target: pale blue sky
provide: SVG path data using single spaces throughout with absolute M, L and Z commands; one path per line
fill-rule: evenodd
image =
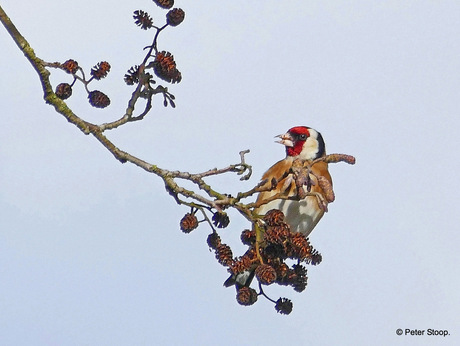
M 119 147 L 161 167 L 196 172 L 237 162 L 239 150 L 251 149 L 247 159 L 254 169 L 253 180 L 242 185 L 236 176 L 226 175 L 209 181 L 223 192 L 234 192 L 252 187 L 269 166 L 284 156 L 283 148 L 272 139 L 294 125 L 309 125 L 322 133 L 329 153 L 338 152 L 356 155 L 357 165 L 338 164 L 331 167 L 337 199 L 311 235 L 312 244 L 324 255 L 321 265 L 309 268 L 308 288 L 300 294 L 286 287 L 267 287 L 267 294 L 292 298 L 295 308 L 290 316 L 280 316 L 264 298 L 250 308 L 237 305 L 234 290 L 222 287 L 227 271 L 216 262 L 205 241 L 209 230 L 204 224 L 188 236 L 179 231 L 178 222 L 188 208 L 176 205 L 159 179 L 131 165 L 120 165 L 94 138 L 83 135 L 43 102 L 38 78 L 4 29 L 0 29 L 2 52 L 0 56 L 2 119 L 0 136 L 0 345 L 276 345 L 280 344 L 355 345 L 459 345 L 459 214 L 457 205 L 459 161 L 457 154 L 460 100 L 460 3 L 456 1 L 289 1 L 289 6 L 270 0 L 258 4 L 229 1 L 175 1 L 186 13 L 184 24 L 166 31 L 159 41 L 159 49 L 173 52 L 184 81 L 169 88 L 176 97 L 177 109 L 164 108 L 159 97 L 146 120 L 130 124 L 108 134 Z M 76 89 L 68 103 L 82 118 L 99 124 L 122 116 L 132 89 L 121 81 L 126 70 L 143 59 L 142 48 L 150 43 L 152 32 L 141 31 L 132 22 L 132 12 L 140 8 L 151 13 L 157 24 L 165 13 L 148 0 L 62 2 L 50 0 L 24 4 L 6 0 L 2 6 L 42 59 L 62 62 L 72 57 L 88 70 L 99 61 L 108 60 L 113 68 L 108 77 L 94 86 L 110 94 L 112 104 L 106 111 L 88 107 L 83 89 Z M 220 234 L 241 254 L 245 247 L 237 245 L 241 230 L 249 226 L 234 213 L 230 226 Z M 450 336 L 396 336 L 395 329 L 449 329 Z M 55 71 L 53 82 L 70 81 L 69 76 Z

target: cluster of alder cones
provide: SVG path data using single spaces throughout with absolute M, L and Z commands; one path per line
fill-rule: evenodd
M 258 227 L 262 239 L 257 239 L 256 230 L 244 230 L 241 235 L 241 241 L 249 248 L 241 257 L 234 257 L 230 246 L 222 242 L 219 234 L 215 231 L 208 236 L 207 241 L 210 248 L 214 250 L 217 261 L 228 269 L 232 277 L 223 284 L 229 286 L 235 284 L 237 291 L 236 299 L 240 305 L 253 305 L 257 300 L 260 294 L 275 303 L 275 309 L 282 314 L 289 314 L 292 310 L 292 303 L 289 299 L 281 298 L 276 301 L 269 298 L 263 291 L 263 286 L 274 284 L 290 286 L 297 292 L 301 292 L 307 287 L 307 270 L 304 264 L 318 265 L 322 259 L 321 255 L 311 246 L 308 239 L 300 233 L 291 231 L 289 226 L 284 220 L 284 214 L 279 210 L 273 209 L 266 214 Z M 180 226 L 183 232 L 188 233 L 199 226 L 195 213 L 191 212 L 185 215 L 180 222 Z M 243 286 L 234 280 L 235 275 L 245 273 L 256 278 L 259 284 L 259 292 L 249 286 L 252 279 L 247 280 L 247 284 Z M 226 213 L 216 212 L 213 218 L 213 224 L 218 225 L 221 220 L 226 217 Z M 290 260 L 295 263 L 290 266 L 286 260 Z
M 153 70 L 157 77 L 169 83 L 178 83 L 182 80 L 182 76 L 179 70 L 177 69 L 174 57 L 170 52 L 164 51 L 157 51 L 155 47 L 154 62 L 147 64 L 142 68 L 136 65 L 130 68 L 125 76 L 125 81 L 129 86 L 138 83 L 141 78 L 152 83 L 151 76 L 147 73 L 145 73 L 145 69 L 153 68 Z M 153 0 L 160 7 L 164 9 L 170 9 L 166 15 L 166 23 L 164 26 L 160 27 L 155 26 L 152 18 L 147 12 L 140 10 L 135 11 L 133 16 L 136 24 L 142 29 L 147 30 L 153 28 L 157 29 L 157 34 L 167 26 L 175 27 L 182 23 L 185 18 L 185 12 L 180 8 L 171 8 L 175 5 L 173 0 Z M 154 47 L 155 43 L 152 46 Z
M 110 71 L 111 65 L 106 61 L 99 62 L 90 70 L 91 78 L 87 80 L 86 79 L 82 69 L 74 59 L 70 59 L 57 66 L 69 74 L 73 75 L 74 79 L 72 83 L 62 83 L 58 84 L 55 90 L 56 96 L 63 100 L 68 99 L 72 94 L 72 88 L 76 81 L 80 80 L 87 86 L 92 80 L 100 80 L 106 77 Z M 100 108 L 104 108 L 111 104 L 108 96 L 99 90 L 95 90 L 91 91 L 86 87 L 89 102 L 93 107 Z M 76 74 L 80 71 L 81 76 Z
M 178 83 L 182 80 L 182 76 L 176 65 L 174 57 L 170 52 L 162 51 L 157 51 L 156 44 L 159 32 L 168 26 L 173 27 L 177 26 L 182 23 L 185 18 L 185 12 L 179 8 L 172 8 L 174 5 L 174 0 L 152 0 L 156 5 L 164 9 L 170 9 L 166 15 L 166 23 L 161 27 L 155 26 L 152 18 L 147 12 L 140 10 L 134 11 L 134 21 L 140 28 L 145 30 L 153 28 L 157 30 L 154 41 L 150 47 L 151 48 L 144 62 L 141 66 L 136 65 L 130 68 L 124 76 L 124 80 L 127 85 L 133 85 L 141 82 L 146 87 L 156 83 L 152 75 L 145 71 L 152 69 L 155 75 L 159 78 L 169 83 Z M 88 91 L 88 84 L 94 80 L 99 80 L 106 77 L 110 70 L 110 63 L 103 61 L 94 66 L 90 71 L 91 77 L 87 80 L 82 69 L 75 60 L 70 59 L 61 64 L 57 63 L 52 65 L 63 70 L 74 77 L 73 83 L 61 83 L 56 87 L 55 92 L 56 96 L 63 100 L 68 99 L 72 94 L 72 88 L 77 80 L 81 81 L 85 86 L 88 96 L 89 103 L 94 107 L 99 108 L 104 108 L 110 105 L 110 98 L 104 93 L 98 90 Z M 168 92 L 164 92 L 165 106 L 169 104 L 175 108 L 174 96 Z M 150 58 L 154 59 L 149 63 Z
M 275 303 L 275 308 L 279 313 L 288 314 L 292 311 L 293 306 L 291 301 L 286 298 L 280 298 L 276 301 L 268 297 L 262 287 L 273 284 L 291 286 L 295 291 L 300 292 L 304 291 L 307 285 L 307 273 L 306 264 L 317 265 L 323 260 L 321 254 L 312 247 L 308 238 L 301 233 L 291 231 L 289 224 L 285 222 L 285 216 L 282 211 L 273 208 L 263 216 L 262 220 L 256 219 L 253 223 L 253 229 L 243 231 L 241 235 L 241 242 L 248 246 L 248 250 L 240 257 L 234 257 L 231 247 L 223 242 L 214 227 L 207 239 L 208 246 L 214 250 L 217 261 L 228 269 L 231 276 L 225 281 L 224 286 L 236 285 L 237 293 L 236 299 L 240 305 L 251 305 L 255 303 L 260 295 Z M 350 164 L 355 164 L 355 157 L 347 154 L 330 154 L 313 161 L 294 160 L 292 167 L 293 178 L 297 187 L 311 185 L 310 176 L 311 172 L 310 168 L 317 161 L 332 163 L 344 162 Z M 323 199 L 317 199 L 326 209 L 328 203 L 334 201 L 335 197 L 331 184 L 321 176 L 315 176 L 324 193 Z M 180 223 L 180 227 L 183 232 L 188 233 L 198 227 L 199 222 L 195 215 L 197 209 L 192 208 L 192 212 L 185 214 Z M 212 223 L 218 228 L 226 227 L 230 222 L 225 212 L 214 212 Z M 257 280 L 259 292 L 250 286 L 254 278 Z M 304 189 L 298 189 L 298 198 L 305 198 Z M 209 220 L 206 216 L 204 221 Z

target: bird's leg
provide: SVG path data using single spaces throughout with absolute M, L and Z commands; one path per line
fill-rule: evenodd
M 294 160 L 293 164 L 291 169 L 295 178 L 295 183 L 297 190 L 297 196 L 301 199 L 305 198 L 311 190 L 311 186 L 316 184 L 311 178 L 310 173 L 311 175 L 311 168 L 309 164 L 300 160 Z
M 328 203 L 324 196 L 321 193 L 317 192 L 310 192 L 305 195 L 307 196 L 315 196 L 317 199 L 318 204 L 319 208 L 325 212 L 329 211 L 328 210 Z
M 306 188 L 307 192 L 298 193 L 300 198 L 304 198 L 309 195 L 312 196 L 316 196 L 319 206 L 323 211 L 327 212 L 328 203 L 333 202 L 335 199 L 334 191 L 333 190 L 332 185 L 325 177 L 316 174 L 312 171 L 312 167 L 314 163 L 325 160 L 325 157 L 323 157 L 312 161 L 307 161 L 303 162 L 303 166 L 296 169 L 300 172 L 299 178 L 297 178 L 296 183 L 299 186 L 302 182 Z M 317 192 L 311 193 L 311 186 L 318 184 L 322 190 L 323 190 L 323 194 Z M 298 163 L 297 166 L 301 166 Z

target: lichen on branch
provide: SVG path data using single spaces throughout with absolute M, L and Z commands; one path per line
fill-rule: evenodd
M 110 97 L 100 90 L 92 88 L 93 84 L 109 75 L 111 68 L 110 62 L 103 60 L 96 62 L 88 72 L 73 58 L 62 62 L 46 62 L 37 55 L 0 6 L 0 20 L 14 41 L 38 74 L 43 91 L 44 101 L 85 134 L 93 136 L 121 163 L 130 163 L 162 179 L 166 191 L 180 205 L 184 205 L 189 209 L 180 222 L 180 229 L 187 234 L 198 228 L 201 222 L 207 224 L 213 232 L 206 239 L 209 246 L 214 252 L 216 259 L 232 276 L 250 271 L 259 284 L 259 292 L 249 287 L 237 287 L 237 301 L 242 305 L 252 305 L 257 301 L 257 297 L 261 295 L 274 303 L 277 312 L 288 315 L 292 310 L 292 303 L 288 298 L 270 299 L 262 287 L 274 284 L 289 286 L 300 293 L 307 285 L 306 264 L 320 264 L 322 257 L 302 234 L 292 232 L 281 211 L 273 210 L 263 215 L 257 215 L 255 209 L 276 199 L 289 199 L 300 200 L 308 196 L 316 195 L 319 205 L 327 212 L 327 205 L 335 200 L 332 186 L 327 179 L 314 173 L 311 167 L 318 162 L 334 163 L 343 162 L 355 164 L 354 156 L 339 154 L 327 155 L 313 161 L 297 160 L 285 180 L 298 191 L 293 197 L 281 192 L 263 200 L 253 202 L 252 197 L 261 192 L 274 190 L 278 181 L 261 181 L 248 190 L 239 192 L 234 196 L 225 191 L 219 191 L 207 182 L 207 178 L 229 173 L 239 175 L 241 181 L 249 180 L 252 175 L 252 166 L 245 161 L 249 150 L 239 152 L 239 162 L 197 173 L 165 169 L 135 156 L 119 148 L 105 135 L 105 131 L 117 129 L 129 123 L 143 120 L 152 110 L 153 97 L 163 97 L 164 106 L 176 107 L 175 96 L 160 81 L 172 84 L 179 83 L 183 78 L 172 53 L 158 49 L 158 38 L 164 30 L 178 26 L 184 21 L 185 13 L 181 8 L 173 8 L 174 0 L 153 0 L 159 7 L 168 10 L 163 25 L 157 26 L 155 21 L 145 10 L 134 11 L 134 23 L 142 30 L 154 30 L 152 43 L 144 48 L 145 52 L 140 62 L 131 66 L 124 77 L 124 83 L 134 88 L 125 110 L 112 121 L 100 124 L 91 123 L 73 112 L 65 101 L 71 97 L 73 88 L 81 84 L 87 93 L 89 104 L 94 107 L 104 109 L 110 106 Z M 241 233 L 241 242 L 249 247 L 242 256 L 235 256 L 230 246 L 222 241 L 217 229 L 226 228 L 230 223 L 227 209 L 235 209 L 251 225 Z M 72 81 L 59 83 L 54 89 L 50 81 L 51 71 L 63 71 Z M 313 176 L 324 192 L 324 196 L 311 193 L 310 186 Z M 298 262 L 289 267 L 287 259 Z M 144 105 L 139 107 L 140 101 L 144 101 Z

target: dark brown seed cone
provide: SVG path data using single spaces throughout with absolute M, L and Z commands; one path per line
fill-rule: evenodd
M 243 256 L 244 257 L 248 257 L 246 258 L 250 259 L 251 263 L 255 263 L 259 261 L 259 259 L 257 255 L 256 249 L 253 247 L 252 247 L 248 249 Z
M 255 273 L 256 276 L 260 283 L 264 285 L 269 285 L 276 281 L 276 272 L 274 268 L 267 264 L 261 264 L 256 268 Z
M 252 288 L 248 287 L 240 287 L 242 288 L 238 289 L 236 298 L 239 304 L 246 306 L 252 305 L 257 301 L 258 295 L 256 291 Z
M 293 269 L 289 268 L 286 264 L 286 268 L 283 267 L 281 274 L 281 275 L 285 275 L 282 277 L 278 277 L 276 282 L 281 285 L 290 285 L 292 286 L 297 276 L 296 275 Z
M 282 244 L 288 239 L 291 234 L 290 229 L 288 225 L 284 223 L 282 223 L 276 226 L 269 227 L 264 234 L 264 238 L 268 243 L 277 244 Z
M 312 248 L 308 240 L 305 236 L 300 233 L 293 233 L 292 237 L 290 242 L 291 246 L 288 256 L 294 258 L 301 260 L 302 260 L 310 256 L 310 255 Z
M 262 248 L 260 252 L 262 257 L 267 260 L 273 261 L 274 260 L 284 259 L 287 258 L 286 252 L 283 245 L 275 244 L 268 244 L 268 245 Z
M 295 282 L 291 284 L 295 291 L 301 293 L 299 292 L 303 292 L 306 288 L 307 284 L 307 278 L 303 279 L 299 279 L 295 281 Z
M 255 249 L 251 248 L 242 256 L 237 260 L 232 263 L 229 267 L 231 273 L 234 274 L 238 274 L 248 270 L 254 265 L 254 263 L 258 261 L 257 255 L 256 254 Z
M 263 221 L 269 226 L 276 226 L 281 224 L 284 223 L 284 217 L 285 217 L 282 211 L 275 209 L 271 209 L 273 210 L 268 211 L 263 218 Z
M 89 101 L 92 106 L 98 108 L 104 108 L 110 105 L 110 101 L 109 97 L 100 91 L 96 90 L 89 92 L 88 97 Z
M 275 267 L 275 268 L 277 276 L 277 281 L 281 281 L 286 278 L 290 270 L 287 264 L 283 263 L 282 263 Z
M 230 222 L 230 220 L 228 216 L 225 212 L 217 212 L 213 214 L 212 221 L 215 226 L 219 228 L 223 228 L 227 227 Z
M 72 95 L 72 86 L 67 83 L 62 83 L 58 85 L 57 85 L 55 93 L 57 97 L 63 100 L 67 99 L 68 98 Z
M 255 243 L 256 239 L 256 235 L 255 231 L 254 231 L 247 229 L 241 233 L 241 240 L 243 244 L 248 245 L 252 245 Z
M 153 24 L 153 20 L 147 12 L 140 10 L 136 10 L 133 17 L 135 20 L 135 24 L 141 27 L 141 29 L 148 30 L 146 29 L 152 28 Z
M 109 72 L 111 67 L 109 63 L 105 61 L 101 61 L 103 62 L 100 62 L 91 69 L 91 75 L 95 78 L 93 79 L 99 80 L 106 77 Z
M 137 65 L 135 65 L 128 70 L 124 77 L 124 80 L 127 85 L 133 85 L 138 83 L 139 81 L 139 66 Z
M 165 9 L 169 9 L 173 7 L 174 5 L 174 0 L 153 0 L 154 3 L 160 7 Z
M 316 265 L 320 264 L 322 260 L 322 256 L 317 250 L 313 250 L 310 256 L 310 264 L 312 265 Z
M 198 227 L 198 221 L 196 217 L 193 213 L 188 213 L 184 215 L 180 222 L 180 229 L 185 233 L 189 233 Z
M 304 266 L 300 265 L 294 265 L 293 267 L 295 275 L 296 276 L 292 278 L 291 286 L 295 289 L 294 290 L 298 292 L 301 292 L 306 289 L 308 277 L 307 276 L 307 270 Z
M 231 273 L 234 274 L 238 274 L 243 272 L 249 269 L 252 263 L 252 261 L 247 257 L 242 256 L 242 257 L 232 263 L 231 264 L 229 267 Z
M 221 243 L 221 239 L 219 235 L 216 232 L 210 233 L 207 238 L 207 243 L 209 247 L 215 250 Z
M 181 73 L 177 70 L 173 55 L 169 52 L 163 51 L 157 53 L 154 60 L 153 65 L 154 71 L 157 76 L 162 79 L 168 82 L 173 83 L 178 83 L 182 80 Z
M 62 67 L 66 72 L 70 74 L 74 74 L 77 72 L 78 68 L 79 67 L 77 62 L 75 60 L 71 59 L 69 59 L 62 64 Z
M 282 314 L 286 314 L 286 315 L 291 313 L 293 308 L 293 304 L 292 304 L 291 300 L 290 300 L 286 298 L 279 298 L 276 303 L 275 306 L 275 308 L 277 312 Z
M 183 22 L 183 21 L 185 17 L 185 13 L 182 9 L 178 8 L 174 8 L 168 12 L 166 16 L 167 20 L 167 23 L 171 26 L 176 26 Z
M 226 244 L 219 244 L 215 250 L 216 259 L 217 259 L 219 263 L 225 266 L 228 266 L 232 264 L 234 260 L 233 259 L 233 254 L 231 248 Z
M 293 269 L 296 275 L 301 276 L 307 276 L 307 268 L 304 266 L 300 264 L 294 264 L 293 267 Z

